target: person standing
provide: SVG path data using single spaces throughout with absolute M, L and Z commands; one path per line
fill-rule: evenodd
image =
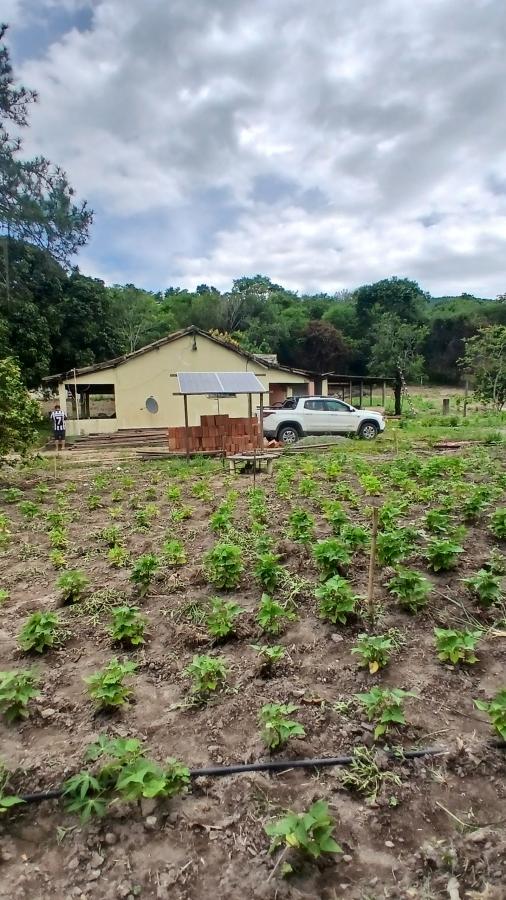
M 61 409 L 59 404 L 57 403 L 50 415 L 53 427 L 53 432 L 55 444 L 55 448 L 59 451 L 65 449 L 65 436 L 66 438 L 65 424 L 67 417 L 65 411 Z

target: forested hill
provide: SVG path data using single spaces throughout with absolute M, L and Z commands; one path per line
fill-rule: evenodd
M 506 323 L 506 302 L 469 296 L 432 298 L 413 281 L 394 277 L 350 291 L 327 294 L 299 295 L 260 275 L 235 279 L 229 292 L 221 292 L 212 286 L 200 285 L 193 291 L 171 287 L 152 293 L 129 284 L 107 287 L 102 281 L 83 275 L 76 269 L 68 273 L 46 253 L 28 244 L 10 239 L 8 248 L 10 264 L 10 292 L 8 302 L 3 281 L 0 285 L 0 354 L 17 357 L 27 384 L 33 388 L 48 373 L 91 364 L 138 348 L 172 331 L 192 325 L 228 336 L 250 351 L 276 353 L 281 363 L 322 371 L 389 374 L 399 358 L 411 378 L 424 374 L 435 381 L 454 382 L 459 376 L 457 361 L 463 354 L 463 340 L 474 334 L 482 324 Z

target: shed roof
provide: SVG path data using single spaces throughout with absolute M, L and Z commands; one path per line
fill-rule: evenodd
M 64 372 L 44 377 L 42 380 L 44 384 L 49 384 L 62 381 L 68 378 L 77 377 L 108 369 L 115 368 L 130 360 L 178 340 L 182 337 L 192 335 L 198 335 L 224 347 L 266 369 L 271 369 L 288 372 L 292 374 L 298 374 L 308 380 L 310 376 L 305 371 L 284 366 L 257 356 L 230 342 L 217 337 L 194 326 L 186 328 L 170 334 L 130 353 L 99 363 L 89 366 L 76 369 L 71 369 Z

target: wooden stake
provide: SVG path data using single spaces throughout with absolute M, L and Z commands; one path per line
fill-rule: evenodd
M 377 538 L 379 515 L 379 508 L 374 506 L 373 508 L 372 525 L 371 546 L 369 568 L 367 598 L 367 607 L 369 620 L 372 624 L 375 619 L 374 589 L 376 562 L 376 556 Z

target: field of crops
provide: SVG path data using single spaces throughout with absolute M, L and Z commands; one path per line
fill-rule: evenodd
M 310 453 L 277 461 L 273 476 L 226 475 L 219 461 L 128 463 L 90 467 L 63 463 L 56 479 L 44 462 L 10 474 L 0 493 L 0 748 L 0 896 L 16 898 L 169 898 L 173 900 L 299 898 L 501 900 L 506 882 L 506 756 L 498 743 L 506 741 L 506 461 L 503 447 L 491 445 L 448 454 L 400 449 L 398 453 L 349 441 L 325 454 Z M 223 778 L 190 778 L 189 769 L 268 760 L 343 756 L 353 757 L 349 766 L 240 774 Z M 373 592 L 368 592 L 373 506 L 380 510 Z M 19 804 L 20 795 L 62 787 L 62 799 Z M 413 759 L 403 758 L 404 750 L 439 747 L 445 752 Z

